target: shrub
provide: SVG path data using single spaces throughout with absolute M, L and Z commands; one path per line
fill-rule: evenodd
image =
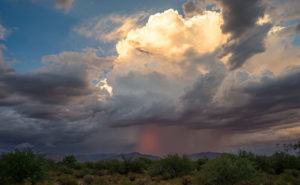
M 139 159 L 139 158 L 134 160 L 123 157 L 123 161 L 121 163 L 121 171 L 119 171 L 123 174 L 128 174 L 129 172 L 138 173 L 142 173 L 147 169 L 148 165 L 146 160 L 144 159 Z
M 87 162 L 83 163 L 83 166 L 87 168 L 94 169 L 95 169 L 95 163 L 93 162 Z
M 62 173 L 65 174 L 73 174 L 73 170 L 69 167 L 62 164 L 58 164 L 57 169 L 57 171 Z
M 155 162 L 149 170 L 149 174 L 152 176 L 160 175 L 169 174 L 171 178 L 178 177 L 178 176 L 190 174 L 194 169 L 194 166 L 192 161 L 186 156 L 179 157 L 178 155 L 168 155 L 168 156 Z
M 275 173 L 274 170 L 274 168 L 272 166 L 272 162 L 270 157 L 264 156 L 256 156 L 254 162 L 254 166 L 257 170 L 272 174 Z
M 280 174 L 285 170 L 289 169 L 293 169 L 300 170 L 300 158 L 298 158 L 295 156 L 293 156 L 283 152 L 279 152 L 281 153 L 276 153 L 270 157 L 271 162 L 270 166 L 271 164 L 272 169 L 274 169 L 276 174 Z
M 250 161 L 244 158 L 238 157 L 234 155 L 224 154 L 221 155 L 221 156 L 215 159 L 212 159 L 207 162 L 203 167 L 202 171 L 205 175 L 205 176 L 204 180 L 206 184 L 216 184 L 229 185 L 237 183 L 243 181 L 251 180 L 256 175 L 256 171 Z
M 300 172 L 297 170 L 285 170 L 280 176 L 278 185 L 279 184 L 284 184 L 295 185 L 299 185 L 300 183 Z
M 16 182 L 20 183 L 24 181 L 25 179 L 29 179 L 30 180 L 32 184 L 36 184 L 37 181 L 42 179 L 44 177 L 46 168 L 46 161 L 43 155 L 37 154 L 36 154 L 32 151 L 30 149 L 20 150 L 16 149 L 14 152 L 8 153 L 3 153 L 0 159 L 0 178 L 2 181 L 6 179 L 10 179 Z
M 115 173 L 122 173 L 123 171 L 121 162 L 117 160 L 104 160 L 106 161 L 102 160 L 104 161 L 98 161 L 94 164 L 94 168 L 99 171 L 107 171 L 112 174 Z
M 75 179 L 70 175 L 64 175 L 58 178 L 60 179 L 56 180 L 62 185 L 78 185 L 78 183 L 76 179 Z
M 88 185 L 92 184 L 94 180 L 94 176 L 90 175 L 87 175 L 83 177 L 83 179 L 84 183 Z
M 208 160 L 207 158 L 199 158 L 195 163 L 197 171 L 198 170 L 200 170 L 204 164 L 205 164 L 209 161 Z
M 74 168 L 75 168 L 77 161 L 74 155 L 70 155 L 65 157 L 64 158 L 61 163 L 69 167 Z
M 87 175 L 91 173 L 90 170 L 89 170 L 85 168 L 81 170 L 75 172 L 74 175 L 76 178 L 82 178 Z
M 188 185 L 192 183 L 192 178 L 190 176 L 186 176 L 182 178 L 182 183 L 181 181 L 182 185 Z

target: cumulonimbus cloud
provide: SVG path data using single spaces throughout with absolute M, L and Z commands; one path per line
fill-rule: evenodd
M 143 14 L 129 16 L 122 25 L 120 20 L 126 17 L 114 15 L 101 20 L 86 22 L 73 29 L 78 33 L 101 42 L 116 42 L 116 56 L 98 57 L 96 49 L 89 49 L 84 52 L 62 52 L 56 55 L 45 56 L 41 61 L 48 65 L 32 72 L 21 74 L 4 65 L 5 61 L 0 56 L 0 123 L 10 123 L 1 125 L 6 134 L 2 133 L 1 146 L 18 145 L 25 143 L 38 147 L 59 147 L 81 143 L 97 143 L 101 139 L 101 146 L 112 141 L 111 145 L 118 146 L 119 138 L 127 149 L 141 148 L 146 151 L 138 140 L 139 131 L 142 127 L 141 139 L 145 140 L 145 135 L 150 133 L 144 130 L 154 124 L 155 128 L 169 126 L 178 132 L 178 128 L 184 127 L 186 131 L 209 130 L 224 134 L 227 138 L 233 133 L 251 133 L 289 124 L 296 124 L 300 116 L 299 89 L 299 65 L 295 54 L 289 62 L 275 70 L 269 60 L 262 60 L 258 55 L 270 58 L 269 51 L 278 50 L 274 43 L 280 43 L 287 38 L 291 39 L 293 34 L 285 34 L 290 27 L 284 28 L 277 32 L 269 32 L 274 28 L 271 14 L 270 20 L 261 24 L 257 23 L 260 18 L 265 16 L 266 5 L 260 1 L 220 0 L 216 2 L 221 11 L 208 10 L 197 11 L 185 17 L 172 9 L 151 15 L 147 21 Z M 282 56 L 286 56 L 290 52 L 299 51 L 296 45 L 288 44 Z M 116 26 L 103 31 L 103 23 L 114 22 Z M 165 133 L 171 137 L 171 133 L 162 129 L 161 134 Z M 219 56 L 227 56 L 228 60 L 220 60 Z M 20 132 L 12 132 L 17 128 L 22 128 Z M 103 133 L 105 138 L 100 139 Z M 282 64 L 286 59 L 282 58 Z M 183 147 L 188 151 L 191 149 Z

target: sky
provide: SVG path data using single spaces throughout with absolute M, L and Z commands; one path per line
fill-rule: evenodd
M 292 143 L 300 138 L 300 1 L 296 0 L 155 0 L 148 1 L 131 0 L 0 0 L 0 151 L 7 151 L 16 148 L 30 148 L 42 152 L 55 152 L 81 154 L 102 153 L 119 153 L 136 152 L 158 155 L 165 155 L 170 153 L 225 152 L 235 152 L 241 149 L 266 154 L 276 151 L 276 143 Z

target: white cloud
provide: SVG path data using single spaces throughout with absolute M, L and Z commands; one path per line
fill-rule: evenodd
M 103 18 L 98 18 L 98 17 L 91 20 L 88 20 L 76 27 L 74 29 L 75 32 L 88 38 L 92 38 L 97 40 L 100 41 L 109 42 L 122 39 L 126 36 L 129 31 L 138 27 L 139 26 L 139 22 L 144 20 L 148 15 L 148 14 L 144 12 L 139 13 L 128 16 L 115 14 L 113 14 Z
M 133 53 L 140 51 L 145 53 L 167 57 L 171 57 L 175 59 L 186 52 L 191 49 L 201 55 L 215 51 L 220 46 L 225 43 L 228 37 L 222 33 L 220 26 L 222 25 L 223 21 L 220 13 L 209 11 L 204 12 L 203 15 L 198 15 L 185 19 L 176 11 L 171 9 L 159 14 L 151 15 L 146 25 L 140 28 L 130 30 L 127 35 L 126 38 L 118 42 L 116 47 L 120 58 L 125 57 Z
M 7 34 L 8 34 L 8 30 L 3 26 L 0 24 L 0 40 L 4 40 Z
M 74 2 L 74 0 L 54 0 L 56 8 L 61 9 L 65 9 L 65 12 L 69 12 L 72 7 L 72 6 Z

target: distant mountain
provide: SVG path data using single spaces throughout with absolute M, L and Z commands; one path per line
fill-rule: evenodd
M 155 159 L 159 159 L 160 157 L 152 155 L 143 154 L 136 152 L 131 152 L 133 153 L 118 154 L 114 153 L 102 154 L 87 154 L 75 155 L 76 159 L 80 162 L 94 161 L 105 160 L 109 160 L 114 159 L 119 160 L 123 160 L 123 157 L 127 158 L 125 159 L 130 159 L 145 158 L 154 160 Z M 47 155 L 46 153 L 46 158 L 51 159 L 57 162 L 62 161 L 65 156 L 67 156 L 67 155 L 56 153 L 48 153 Z
M 48 153 L 46 154 L 45 155 L 45 156 L 47 159 L 51 159 L 56 162 L 62 161 L 65 156 L 65 155 L 58 153 Z
M 76 159 L 80 162 L 85 162 L 89 161 L 94 162 L 92 161 L 107 160 L 115 159 L 118 160 L 123 160 L 123 157 L 127 158 L 125 159 L 130 159 L 145 158 L 155 160 L 160 158 L 159 156 L 144 154 L 142 154 L 138 152 L 131 152 L 133 153 L 118 154 L 114 153 L 102 154 L 87 154 L 75 155 Z M 194 161 L 199 159 L 200 158 L 215 158 L 222 154 L 221 153 L 211 152 L 203 152 L 201 153 L 189 154 L 187 155 L 190 159 Z M 53 160 L 57 162 L 60 161 L 64 160 L 62 159 L 67 155 L 56 153 L 48 153 L 50 154 L 46 154 L 46 158 L 52 159 Z
M 119 154 L 113 158 L 115 159 L 122 160 L 124 156 L 126 159 L 131 158 L 129 159 L 145 158 L 155 160 L 155 159 L 159 159 L 160 157 L 152 155 L 137 153 L 139 152 L 133 152 L 131 153 L 123 154 Z
M 107 160 L 111 159 L 118 155 L 118 154 L 113 153 L 109 153 L 107 154 L 89 154 L 75 155 L 78 161 L 82 161 L 80 162 L 87 161 L 92 161 Z
M 210 158 L 208 159 L 219 157 L 217 156 L 221 155 L 221 153 L 213 152 L 202 152 L 200 153 L 190 154 L 186 155 L 192 160 L 195 161 L 201 158 Z
M 124 157 L 127 159 L 147 158 L 150 159 L 154 160 L 155 159 L 159 159 L 159 157 L 158 156 L 143 154 L 136 152 L 131 152 L 133 153 L 117 154 L 112 153 L 110 154 L 100 154 L 84 155 L 80 155 L 76 156 L 77 160 L 80 161 L 91 161 L 108 160 L 114 159 L 119 160 L 123 160 L 123 156 Z

